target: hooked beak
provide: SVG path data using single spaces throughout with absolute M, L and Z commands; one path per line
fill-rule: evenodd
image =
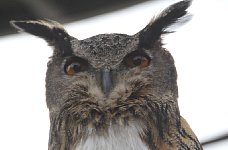
M 101 70 L 101 77 L 102 89 L 106 97 L 108 96 L 111 90 L 112 86 L 112 76 L 110 68 L 106 67 L 105 68 Z

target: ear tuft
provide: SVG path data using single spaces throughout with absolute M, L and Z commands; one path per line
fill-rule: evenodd
M 55 21 L 49 20 L 36 20 L 18 21 L 13 21 L 15 20 L 9 22 L 14 27 L 20 31 L 28 32 L 29 33 L 42 38 L 46 40 L 48 43 L 56 48 L 61 50 L 63 55 L 71 55 L 73 52 L 71 46 L 70 39 L 72 38 L 65 30 L 61 24 Z
M 185 0 L 178 2 L 170 6 L 160 13 L 157 17 L 153 18 L 151 22 L 141 31 L 139 33 L 139 42 L 140 40 L 139 46 L 142 47 L 146 48 L 150 48 L 154 43 L 155 42 L 160 39 L 162 34 L 169 33 L 166 29 L 171 26 L 175 23 L 181 21 L 179 20 L 184 19 L 184 23 L 185 22 L 189 20 L 189 18 L 186 18 L 187 10 L 186 12 L 187 8 L 191 5 L 191 0 Z
M 65 30 L 62 25 L 57 22 L 50 20 L 34 20 L 20 21 L 16 21 L 12 20 L 14 21 L 10 21 L 10 24 L 14 27 L 20 30 L 21 31 L 27 32 L 36 36 L 38 36 L 47 40 L 52 40 L 57 37 L 55 36 L 57 35 L 66 35 L 67 37 L 67 32 Z
M 10 23 L 10 25 L 20 31 L 25 31 L 19 26 L 21 25 L 19 25 L 21 21 L 19 21 L 11 20 Z

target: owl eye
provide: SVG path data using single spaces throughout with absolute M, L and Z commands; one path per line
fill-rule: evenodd
M 125 60 L 127 65 L 131 67 L 134 67 L 139 66 L 140 68 L 144 68 L 148 66 L 149 66 L 150 61 L 149 56 L 148 56 L 144 54 L 129 54 L 126 58 Z
M 72 76 L 78 73 L 86 70 L 88 65 L 88 63 L 86 61 L 79 58 L 71 58 L 67 60 L 65 65 L 64 70 L 67 75 Z

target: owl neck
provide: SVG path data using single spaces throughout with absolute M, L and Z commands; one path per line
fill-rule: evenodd
M 186 121 L 181 117 L 177 117 L 173 123 L 169 117 L 168 122 L 166 122 L 163 117 L 155 123 L 147 117 L 141 118 L 144 120 L 139 120 L 129 121 L 126 123 L 109 122 L 109 124 L 106 122 L 102 122 L 106 125 L 97 127 L 89 124 L 85 125 L 81 122 L 76 122 L 69 119 L 69 118 L 61 122 L 61 118 L 56 118 L 51 115 L 51 123 L 49 143 L 49 150 L 168 150 L 185 149 L 191 147 L 198 150 L 202 149 L 199 142 L 197 138 L 191 130 Z M 158 123 L 162 121 L 167 123 L 166 124 Z
M 49 150 L 150 150 L 148 145 L 146 143 L 142 138 L 142 135 L 145 135 L 144 131 L 146 131 L 145 126 L 141 123 L 143 122 L 137 122 L 135 121 L 127 125 L 125 124 L 114 124 L 110 123 L 106 129 L 100 129 L 90 126 L 83 126 L 79 125 L 76 127 L 74 127 L 74 133 L 70 132 L 70 130 L 67 130 L 67 131 L 63 129 L 62 134 L 56 126 L 51 127 L 49 142 Z

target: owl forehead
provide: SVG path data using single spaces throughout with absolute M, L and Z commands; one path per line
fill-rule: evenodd
M 109 66 L 113 67 L 119 64 L 126 54 L 127 54 L 137 49 L 138 41 L 138 39 L 128 35 L 122 34 L 100 34 L 102 35 L 97 35 L 80 41 L 79 40 L 77 44 L 73 44 L 73 50 L 75 55 L 86 59 L 96 68 L 104 66 Z

